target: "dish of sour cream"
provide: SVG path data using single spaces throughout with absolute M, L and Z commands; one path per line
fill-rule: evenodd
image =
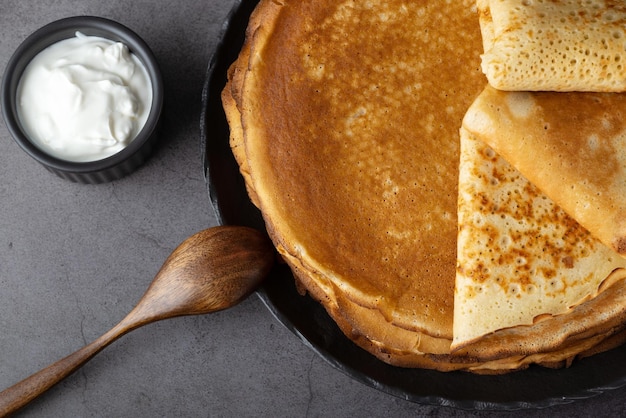
M 152 98 L 151 80 L 141 61 L 122 43 L 95 36 L 87 36 L 77 31 L 75 37 L 60 41 L 46 48 L 33 58 L 24 71 L 17 89 L 17 104 L 18 116 L 25 132 L 36 145 L 49 154 L 63 160 L 77 162 L 95 161 L 106 158 L 124 149 L 140 132 L 148 117 Z

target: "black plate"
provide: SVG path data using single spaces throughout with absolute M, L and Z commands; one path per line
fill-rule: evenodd
M 541 408 L 591 397 L 610 389 L 615 389 L 626 384 L 626 346 L 575 363 L 571 368 L 555 370 L 533 367 L 524 371 L 498 376 L 478 376 L 463 372 L 445 373 L 427 370 L 392 367 L 380 361 L 348 340 L 321 306 L 310 298 L 300 296 L 295 289 L 294 280 L 288 268 L 282 266 L 277 268 L 257 294 L 276 318 L 330 364 L 357 380 L 390 394 L 418 403 L 451 406 L 463 409 L 492 410 L 509 410 L 525 408 Z M 202 148 L 210 200 L 220 224 L 246 225 L 265 230 L 261 215 L 248 198 L 244 184 L 228 145 L 229 132 L 220 100 L 220 93 L 225 84 L 227 67 L 235 60 L 242 45 L 249 16 L 258 1 L 239 0 L 224 25 L 216 52 L 209 65 L 203 96 L 203 111 L 201 125 Z

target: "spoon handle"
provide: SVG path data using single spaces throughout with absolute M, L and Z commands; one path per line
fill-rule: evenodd
M 111 343 L 131 330 L 137 327 L 136 323 L 129 322 L 127 317 L 113 328 L 89 344 L 64 358 L 50 365 L 1 392 L 0 393 L 0 418 L 12 413 L 24 406 L 78 369 Z

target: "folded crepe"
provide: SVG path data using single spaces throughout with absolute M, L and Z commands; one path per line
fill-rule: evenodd
M 465 129 L 461 129 L 461 150 L 459 180 L 459 229 L 452 351 L 493 331 L 521 325 L 531 325 L 540 318 L 568 313 L 575 306 L 598 295 L 605 280 L 611 275 L 611 280 L 626 276 L 626 260 L 601 243 L 495 152 Z
M 621 255 L 626 255 L 626 94 L 598 93 L 502 92 L 488 86 L 471 105 L 463 121 L 463 127 L 492 148 L 598 239 Z
M 620 0 L 568 0 L 552 1 L 530 0 L 478 0 L 477 4 L 481 13 L 480 22 L 484 47 L 481 66 L 491 85 L 499 89 L 510 91 L 583 91 L 616 92 L 626 90 L 626 74 L 624 67 L 626 60 L 626 3 Z

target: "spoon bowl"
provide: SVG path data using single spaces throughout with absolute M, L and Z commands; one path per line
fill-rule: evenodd
M 148 323 L 179 316 L 205 314 L 229 308 L 240 302 L 256 289 L 272 268 L 275 258 L 275 251 L 269 239 L 259 231 L 246 227 L 220 226 L 204 230 L 188 238 L 171 253 L 138 303 L 122 321 L 100 337 L 77 351 L 6 389 L 0 393 L 0 416 L 5 416 L 18 410 L 79 368 L 107 346 L 125 334 Z

